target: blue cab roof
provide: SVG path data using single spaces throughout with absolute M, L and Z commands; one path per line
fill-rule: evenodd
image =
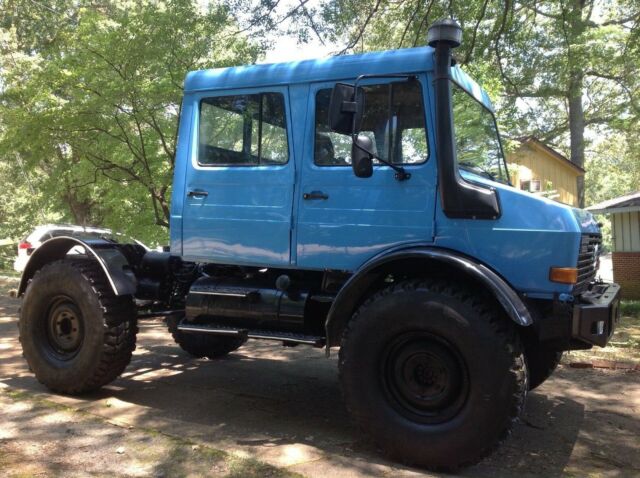
M 267 86 L 337 80 L 354 78 L 361 74 L 417 73 L 432 69 L 433 48 L 429 47 L 412 48 L 350 55 L 334 56 L 320 59 L 291 62 L 242 66 L 196 71 L 188 73 L 185 80 L 185 92 L 220 89 Z
M 417 47 L 415 48 L 392 50 L 351 55 L 334 56 L 320 59 L 278 63 L 251 65 L 212 69 L 189 72 L 185 78 L 184 89 L 185 93 L 223 89 L 259 87 L 352 79 L 362 74 L 378 74 L 419 73 L 433 70 L 433 47 Z M 493 111 L 493 106 L 486 92 L 460 68 L 457 66 L 452 68 L 452 78 L 478 100 Z

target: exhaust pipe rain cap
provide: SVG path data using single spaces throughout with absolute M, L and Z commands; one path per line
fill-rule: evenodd
M 456 48 L 461 44 L 462 38 L 462 28 L 454 19 L 441 19 L 432 24 L 428 30 L 428 45 L 435 48 L 439 42 L 445 42 L 452 48 Z

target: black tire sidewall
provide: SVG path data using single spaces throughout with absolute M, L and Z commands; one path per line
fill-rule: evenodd
M 541 385 L 551 376 L 558 366 L 562 358 L 563 352 L 538 343 L 525 348 L 525 355 L 529 372 L 529 390 L 533 390 Z
M 22 305 L 20 323 L 20 334 L 24 355 L 35 374 L 43 383 L 51 388 L 71 388 L 85 382 L 87 378 L 93 376 L 102 359 L 105 331 L 103 312 L 97 293 L 84 275 L 69 263 L 57 262 L 44 267 L 34 277 L 26 291 Z M 80 311 L 83 330 L 83 339 L 80 348 L 75 356 L 68 360 L 62 360 L 49 353 L 45 330 L 48 311 L 52 301 L 59 296 L 67 296 Z
M 212 360 L 221 358 L 236 350 L 246 343 L 247 339 L 232 337 L 215 336 L 202 333 L 183 333 L 176 328 L 183 317 L 169 317 L 167 321 L 168 328 L 171 333 L 174 340 L 180 347 L 184 351 L 193 357 L 200 358 L 206 357 Z
M 509 411 L 513 406 L 513 397 L 517 387 L 510 371 L 513 364 L 511 355 L 493 329 L 470 304 L 447 295 L 422 289 L 387 294 L 364 306 L 358 313 L 357 322 L 349 333 L 341 351 L 341 375 L 348 406 L 358 422 L 366 427 L 376 442 L 383 443 L 386 451 L 408 463 L 447 466 L 449 462 L 472 461 L 484 454 L 484 450 L 496 443 L 510 426 L 511 417 Z M 465 364 L 469 380 L 467 400 L 458 414 L 450 420 L 440 424 L 422 424 L 411 420 L 396 411 L 383 391 L 380 360 L 388 344 L 395 336 L 416 331 L 423 331 L 445 340 L 459 355 Z

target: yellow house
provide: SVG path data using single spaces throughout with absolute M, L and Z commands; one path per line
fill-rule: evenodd
M 529 136 L 520 139 L 520 145 L 514 152 L 507 155 L 507 159 L 512 183 L 515 187 L 548 197 L 562 203 L 578 207 L 577 178 L 585 175 L 585 170 L 577 166 L 559 152 L 548 146 L 533 136 Z

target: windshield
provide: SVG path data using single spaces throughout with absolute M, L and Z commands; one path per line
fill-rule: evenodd
M 499 138 L 496 122 L 492 112 L 453 82 L 452 92 L 454 123 L 458 164 L 460 168 L 502 183 L 509 183 L 507 168 Z

